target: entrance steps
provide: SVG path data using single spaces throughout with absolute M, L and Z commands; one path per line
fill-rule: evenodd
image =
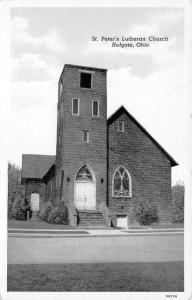
M 79 227 L 106 227 L 106 224 L 101 213 L 98 211 L 92 211 L 88 210 L 90 211 L 78 211 L 78 217 L 77 222 Z

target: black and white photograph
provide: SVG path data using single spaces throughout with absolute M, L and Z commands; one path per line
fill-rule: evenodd
M 7 161 L 7 196 L 5 200 L 7 241 L 6 256 L 6 285 L 2 299 L 27 299 L 32 296 L 65 299 L 69 297 L 106 297 L 110 295 L 96 292 L 110 292 L 111 297 L 122 299 L 190 299 L 188 280 L 190 266 L 188 262 L 189 238 L 184 248 L 184 230 L 187 238 L 191 223 L 189 214 L 190 204 L 188 185 L 191 170 L 189 121 L 192 115 L 188 84 L 190 71 L 186 64 L 188 53 L 186 40 L 188 36 L 186 10 L 183 0 L 179 5 L 129 5 L 61 5 L 48 4 L 39 5 L 34 0 L 32 5 L 19 4 L 14 6 L 13 1 L 9 7 L 9 81 L 8 132 L 6 153 Z

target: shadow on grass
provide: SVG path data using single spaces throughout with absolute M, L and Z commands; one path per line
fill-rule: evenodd
M 150 291 L 175 292 L 184 291 L 184 262 L 154 262 L 152 263 L 105 263 L 101 264 L 97 263 L 91 264 L 63 264 L 13 265 L 8 265 L 8 291 L 144 291 Z
M 61 230 L 73 229 L 73 227 L 69 225 L 55 224 L 50 224 L 40 220 L 34 220 L 36 221 L 30 220 L 26 221 L 16 220 L 8 220 L 8 229 L 44 229 L 63 229 Z

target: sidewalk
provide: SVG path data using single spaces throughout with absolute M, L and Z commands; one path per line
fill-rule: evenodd
M 109 229 L 101 228 L 103 229 L 90 228 L 70 229 L 66 230 L 58 229 L 17 229 L 11 228 L 9 229 L 8 230 L 8 236 L 11 237 L 50 237 L 70 237 L 93 236 L 116 236 L 139 235 L 159 235 L 180 234 L 184 234 L 184 228 L 156 229 L 149 228 L 143 229 L 132 228 L 128 229 Z

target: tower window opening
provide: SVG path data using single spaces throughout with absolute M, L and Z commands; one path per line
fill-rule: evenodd
M 83 142 L 85 143 L 89 143 L 89 131 L 83 131 Z
M 92 116 L 95 117 L 99 117 L 99 101 L 95 100 L 93 100 L 92 103 Z
M 75 115 L 79 115 L 79 105 L 80 107 L 79 102 L 80 102 L 78 98 L 73 98 L 72 101 L 72 114 Z
M 91 89 L 91 74 L 89 73 L 85 73 L 81 72 L 80 75 L 80 87 L 83 88 Z
M 59 95 L 61 95 L 63 90 L 63 86 L 62 82 L 60 82 L 59 87 Z
M 123 121 L 119 121 L 118 124 L 118 131 L 120 132 L 124 132 L 124 122 Z

